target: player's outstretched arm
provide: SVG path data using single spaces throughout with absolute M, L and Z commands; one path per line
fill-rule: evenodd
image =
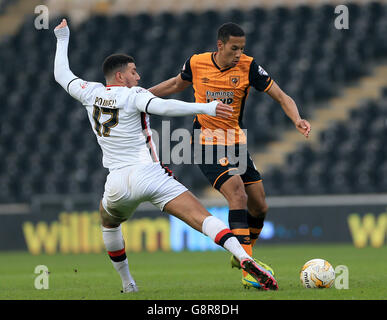
M 184 116 L 196 114 L 205 114 L 213 116 L 217 116 L 223 118 L 227 118 L 231 117 L 233 109 L 232 107 L 219 101 L 213 101 L 209 103 L 193 103 L 172 99 L 164 99 L 156 97 L 148 91 L 139 87 L 138 86 L 135 100 L 135 104 L 138 110 L 145 113 L 166 116 Z
M 57 41 L 56 51 L 54 65 L 54 76 L 56 81 L 68 92 L 68 86 L 71 81 L 78 78 L 71 71 L 69 66 L 68 55 L 68 46 L 70 35 L 70 31 L 67 25 L 66 19 L 63 19 L 61 23 L 54 29 L 54 31 Z
M 191 103 L 173 99 L 163 99 L 159 98 L 157 99 L 153 99 L 149 104 L 147 110 L 148 114 L 154 114 L 164 116 L 184 116 L 196 114 L 205 114 L 213 116 L 217 116 L 223 118 L 227 118 L 231 117 L 233 108 L 219 101 L 213 101 L 209 103 Z
M 308 121 L 300 117 L 299 112 L 297 106 L 295 102 L 292 98 L 282 91 L 280 87 L 273 81 L 273 84 L 267 92 L 273 99 L 279 103 L 286 114 L 293 122 L 295 125 L 297 130 L 307 138 L 308 138 L 311 130 L 311 127 Z
M 169 96 L 169 95 L 183 91 L 186 88 L 192 84 L 191 82 L 183 80 L 180 74 L 176 75 L 178 76 L 169 79 L 160 83 L 159 84 L 148 89 L 150 92 L 156 96 L 161 97 Z
M 55 79 L 71 96 L 79 101 L 83 104 L 86 104 L 90 102 L 91 93 L 95 87 L 103 85 L 99 83 L 89 83 L 81 79 L 72 73 L 69 66 L 68 55 L 68 48 L 70 35 L 70 31 L 68 27 L 66 19 L 61 20 L 63 21 L 53 30 L 57 39 L 57 43 L 56 50 L 54 66 L 54 75 Z

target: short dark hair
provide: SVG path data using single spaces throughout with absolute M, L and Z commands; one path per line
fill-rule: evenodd
M 230 22 L 229 22 L 220 26 L 218 30 L 218 35 L 217 39 L 223 41 L 221 42 L 226 43 L 228 41 L 230 36 L 241 37 L 245 36 L 245 34 L 242 28 L 238 25 L 234 23 Z
M 135 62 L 134 58 L 128 55 L 124 54 L 112 54 L 105 59 L 103 63 L 103 73 L 105 77 L 106 78 L 110 77 L 114 73 L 127 66 L 128 63 L 135 63 Z

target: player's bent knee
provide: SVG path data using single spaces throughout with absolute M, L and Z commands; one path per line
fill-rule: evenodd
M 244 185 L 242 179 L 238 176 L 234 176 L 224 183 L 220 189 L 220 191 L 224 196 L 228 202 L 230 206 L 243 208 L 247 206 L 248 196 L 245 190 Z
M 101 202 L 99 210 L 100 212 L 101 222 L 102 226 L 108 228 L 114 228 L 118 227 L 121 223 L 123 221 L 117 221 L 119 220 L 115 219 L 107 213 L 102 204 Z
M 232 199 L 235 200 L 242 201 L 240 202 L 247 203 L 248 199 L 248 197 L 246 193 L 243 189 L 240 189 L 236 190 L 235 194 L 232 195 Z
M 238 207 L 243 208 L 247 206 L 247 203 L 248 197 L 246 193 L 243 189 L 235 189 L 234 192 L 230 193 L 226 198 L 230 205 L 230 206 L 234 206 Z
M 250 206 L 248 207 L 249 213 L 255 217 L 260 218 L 265 218 L 268 210 L 269 209 L 267 204 L 265 202 L 265 204 L 253 206 Z
M 268 210 L 268 206 L 265 202 L 264 204 L 257 206 L 257 214 L 259 217 L 262 216 L 264 217 L 266 214 Z

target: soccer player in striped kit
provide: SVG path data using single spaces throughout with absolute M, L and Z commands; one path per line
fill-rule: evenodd
M 217 46 L 217 52 L 209 52 L 193 55 L 185 63 L 181 71 L 177 76 L 167 80 L 149 89 L 154 95 L 162 97 L 179 92 L 192 85 L 196 102 L 208 102 L 217 100 L 233 106 L 233 112 L 231 117 L 226 119 L 211 115 L 199 114 L 195 117 L 193 128 L 201 133 L 192 139 L 195 157 L 200 169 L 214 188 L 220 192 L 228 202 L 229 208 L 229 226 L 247 252 L 252 256 L 252 249 L 263 227 L 268 207 L 266 202 L 262 179 L 253 162 L 247 150 L 247 138 L 244 132 L 242 121 L 245 104 L 251 86 L 259 91 L 264 92 L 280 104 L 285 113 L 292 121 L 299 132 L 308 138 L 310 130 L 310 123 L 300 117 L 297 107 L 293 99 L 283 92 L 272 78 L 253 58 L 243 53 L 246 42 L 245 34 L 241 27 L 233 23 L 225 23 L 218 29 Z M 247 273 L 243 270 L 242 283 L 247 288 L 254 287 L 258 289 L 262 287 Z M 231 266 L 240 268 L 237 257 L 231 257 Z M 263 262 L 257 261 L 262 266 L 274 274 L 273 269 Z M 211 161 L 206 163 L 206 157 L 208 152 L 212 153 Z
M 110 170 L 105 185 L 105 190 L 100 205 L 103 239 L 110 258 L 122 281 L 123 292 L 137 292 L 138 288 L 129 270 L 121 228 L 121 223 L 131 217 L 140 202 L 148 201 L 160 209 L 179 218 L 198 231 L 203 233 L 237 257 L 240 262 L 240 266 L 267 290 L 278 288 L 277 282 L 269 272 L 257 264 L 245 251 L 228 227 L 220 220 L 209 213 L 191 193 L 166 170 L 161 165 L 156 153 L 150 129 L 149 114 L 176 116 L 203 114 L 227 118 L 231 115 L 232 108 L 218 101 L 207 103 L 187 103 L 171 99 L 165 100 L 155 96 L 147 90 L 137 86 L 139 79 L 134 59 L 128 55 L 118 54 L 109 56 L 104 60 L 103 68 L 106 84 L 84 81 L 73 74 L 70 69 L 67 55 L 70 32 L 65 19 L 53 30 L 57 38 L 57 44 L 54 67 L 54 75 L 57 82 L 73 97 L 85 106 L 91 126 L 103 153 L 103 165 Z

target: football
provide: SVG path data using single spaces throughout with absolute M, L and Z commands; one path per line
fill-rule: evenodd
M 300 278 L 302 285 L 306 288 L 330 288 L 334 282 L 335 278 L 335 273 L 334 269 L 331 264 L 327 261 L 323 259 L 313 259 L 306 262 L 301 269 L 300 274 Z

